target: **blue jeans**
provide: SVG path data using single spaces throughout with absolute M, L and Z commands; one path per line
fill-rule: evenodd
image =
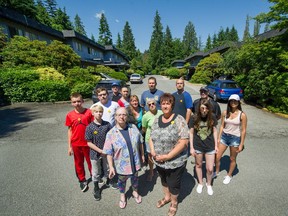
M 240 145 L 241 137 L 238 137 L 234 135 L 228 134 L 227 134 L 223 132 L 221 136 L 221 138 L 220 142 L 226 146 L 231 147 L 238 147 Z

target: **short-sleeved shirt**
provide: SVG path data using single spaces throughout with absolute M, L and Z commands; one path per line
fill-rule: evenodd
M 175 114 L 171 121 L 167 123 L 162 122 L 162 115 L 155 119 L 151 129 L 151 137 L 154 147 L 155 153 L 160 155 L 167 154 L 175 147 L 180 139 L 189 139 L 189 132 L 187 124 L 185 119 L 181 115 Z M 182 166 L 186 162 L 188 155 L 187 148 L 182 151 L 182 152 L 172 159 L 163 163 L 158 163 L 157 161 L 153 161 L 156 165 L 165 169 L 174 169 Z
M 157 111 L 156 115 L 155 115 L 149 111 L 143 115 L 142 122 L 142 127 L 146 128 L 145 138 L 145 142 L 148 143 L 150 138 L 151 130 L 151 128 L 154 122 L 155 118 L 157 118 L 162 114 L 164 113 L 160 110 L 157 110 Z
M 69 112 L 66 116 L 66 118 L 65 125 L 71 128 L 72 133 L 71 136 L 71 145 L 74 146 L 87 146 L 87 142 L 85 138 L 85 131 L 87 126 L 93 121 L 93 117 L 91 112 L 89 109 L 85 109 L 82 113 L 79 113 L 74 110 Z
M 146 104 L 149 99 L 154 99 L 156 102 L 156 106 L 159 111 L 160 109 L 160 97 L 165 93 L 162 91 L 157 89 L 155 92 L 151 92 L 150 90 L 144 91 L 141 96 L 141 103 L 140 101 L 141 106 L 143 106 L 146 112 L 150 110 L 149 109 L 147 105 L 148 104 Z
M 129 150 L 125 139 L 118 128 L 115 125 L 107 134 L 103 150 L 103 154 L 112 155 L 115 166 L 116 172 L 117 173 L 121 175 L 132 175 L 133 171 L 131 165 Z M 128 129 L 132 148 L 134 153 L 133 157 L 135 165 L 135 170 L 138 171 L 141 167 L 140 145 L 144 144 L 143 143 L 143 138 L 136 125 L 132 124 L 128 124 Z
M 95 106 L 97 105 L 101 105 L 103 108 L 103 114 L 102 118 L 104 121 L 108 121 L 111 125 L 112 126 L 116 125 L 115 124 L 115 115 L 116 111 L 119 106 L 118 103 L 114 102 L 115 101 L 107 100 L 109 101 L 105 104 L 102 104 L 100 101 L 94 104 L 90 107 L 90 109 Z
M 217 119 L 220 119 L 221 115 L 221 109 L 218 103 L 214 101 L 211 99 L 208 100 L 212 107 L 212 110 Z M 194 114 L 198 114 L 196 113 L 198 112 L 201 99 L 202 98 L 199 98 L 194 101 L 192 110 Z
M 98 148 L 103 149 L 106 137 L 106 135 L 111 128 L 112 128 L 110 123 L 106 121 L 103 120 L 100 125 L 94 122 L 94 121 L 89 124 L 86 129 L 85 136 L 85 140 L 86 138 L 87 142 L 90 142 L 97 146 Z M 93 160 L 98 160 L 101 155 L 100 153 L 92 149 L 90 149 L 90 159 Z
M 192 117 L 189 122 L 189 128 L 195 128 L 194 129 L 193 140 L 193 145 L 194 149 L 205 153 L 205 152 L 209 152 L 215 150 L 215 142 L 213 134 L 213 127 L 215 127 L 216 127 L 218 123 L 216 118 L 214 114 L 213 116 L 213 126 L 212 128 L 209 128 L 207 122 L 207 117 L 205 118 L 201 118 L 200 124 L 199 125 L 199 129 L 197 130 L 194 126 L 196 116 Z
M 115 96 L 113 93 L 112 93 L 110 97 L 111 97 L 111 100 L 115 102 L 119 102 L 117 101 L 122 97 L 121 93 L 118 92 Z
M 178 94 L 178 92 L 173 93 L 173 95 L 175 98 L 175 104 L 173 112 L 177 114 L 179 114 L 185 118 L 186 118 L 187 109 L 192 109 L 193 106 L 192 99 L 191 95 L 187 92 L 185 91 L 180 94 Z

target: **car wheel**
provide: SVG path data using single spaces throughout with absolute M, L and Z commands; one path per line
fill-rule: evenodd
M 217 97 L 215 93 L 213 95 L 213 99 L 216 103 L 217 101 Z

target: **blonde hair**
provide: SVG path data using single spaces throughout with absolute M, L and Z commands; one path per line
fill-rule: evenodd
M 103 107 L 100 105 L 98 104 L 94 106 L 90 109 L 92 113 L 98 110 L 102 112 L 104 111 Z

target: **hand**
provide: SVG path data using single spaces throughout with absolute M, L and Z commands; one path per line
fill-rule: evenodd
M 161 163 L 163 163 L 168 160 L 168 158 L 167 154 L 163 155 L 156 155 L 154 159 L 158 162 Z
M 244 149 L 244 145 L 239 145 L 238 148 L 239 149 L 235 151 L 238 153 L 239 153 L 243 151 Z
M 190 149 L 190 154 L 195 157 L 196 156 L 195 149 L 190 148 L 192 149 Z
M 145 156 L 143 154 L 141 157 L 142 163 L 145 163 Z
M 215 154 L 219 153 L 218 152 L 218 148 L 219 147 L 215 146 Z
M 74 155 L 73 154 L 73 152 L 72 147 L 68 147 L 68 156 Z
M 109 179 L 111 179 L 115 176 L 115 172 L 114 167 L 110 168 L 109 169 Z

